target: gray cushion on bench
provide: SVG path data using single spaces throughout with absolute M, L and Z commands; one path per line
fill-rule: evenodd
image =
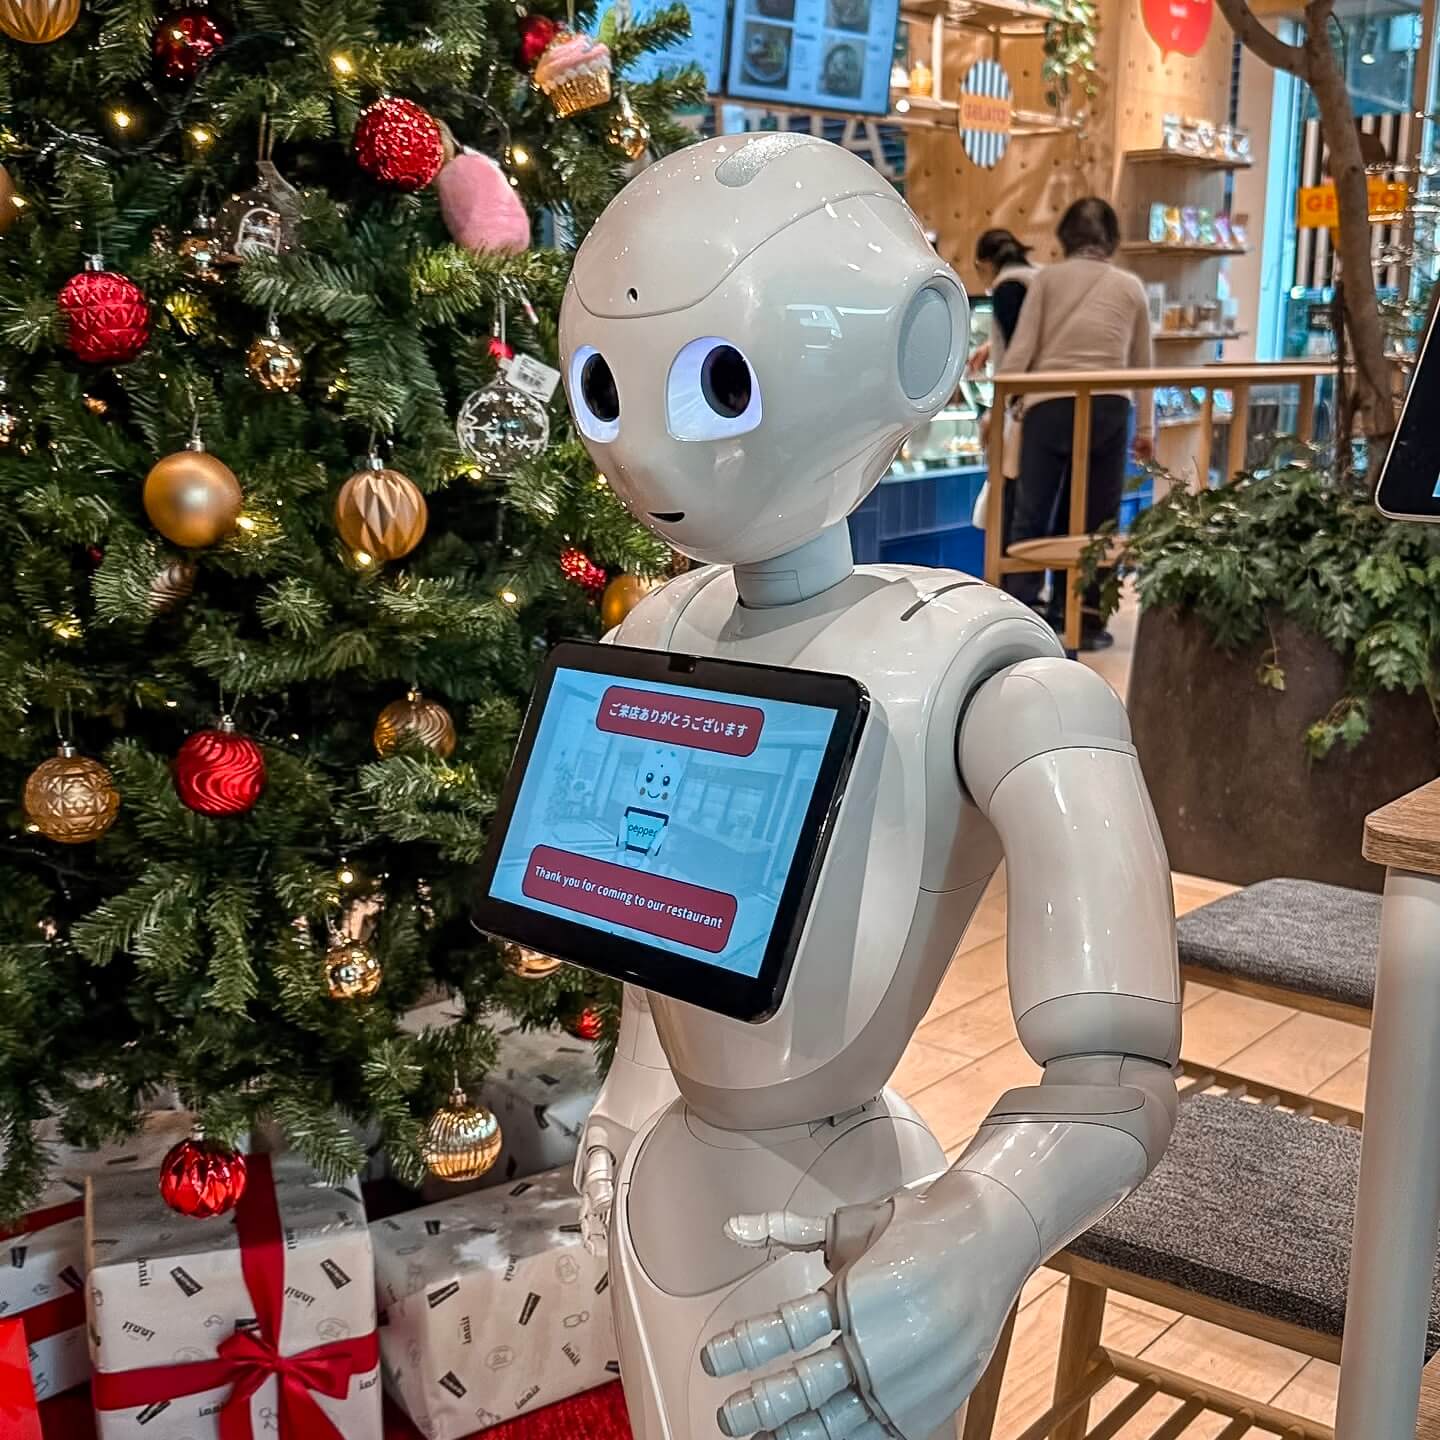
M 1305 880 L 1279 878 L 1260 882 L 1191 911 L 1176 922 L 1181 964 L 1370 1008 L 1373 997 L 1381 896 Z
M 1224 1096 L 1198 1095 L 1183 1102 L 1170 1148 L 1161 1163 L 1137 1191 L 1068 1250 L 1075 1255 L 1315 1331 L 1338 1336 L 1343 1327 L 1352 1221 L 1359 1174 L 1360 1133 L 1349 1127 L 1310 1120 L 1260 1104 Z M 1432 1303 L 1425 1350 L 1427 1358 L 1440 1347 L 1440 1302 Z

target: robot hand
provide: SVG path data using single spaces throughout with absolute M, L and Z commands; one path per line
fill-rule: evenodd
M 603 1258 L 608 1254 L 608 1235 L 614 1199 L 614 1183 L 617 1166 L 616 1158 L 608 1148 L 598 1146 L 586 1151 L 580 1185 L 581 1206 L 580 1219 L 582 1238 L 585 1249 L 592 1257 Z
M 825 1221 L 783 1212 L 734 1218 L 726 1228 L 731 1238 L 746 1246 L 823 1251 L 833 1277 L 818 1291 L 743 1322 L 710 1340 L 702 1352 L 702 1367 L 720 1378 L 762 1368 L 789 1352 L 803 1352 L 837 1330 L 833 1344 L 735 1393 L 720 1408 L 717 1424 L 727 1436 L 759 1435 L 765 1440 L 928 1440 L 959 1410 L 982 1375 L 1022 1286 L 1042 1259 L 1036 1229 L 1026 1209 L 1005 1187 L 983 1175 L 951 1170 L 922 1193 L 901 1192 L 877 1204 L 842 1208 Z

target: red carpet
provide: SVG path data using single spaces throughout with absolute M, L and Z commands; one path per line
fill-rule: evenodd
M 484 1432 L 485 1440 L 632 1440 L 620 1382 L 616 1382 Z M 40 1406 L 42 1426 L 46 1440 L 94 1440 L 95 1433 L 86 1390 L 76 1390 Z M 385 1440 L 420 1440 L 419 1432 L 387 1400 L 385 1414 Z

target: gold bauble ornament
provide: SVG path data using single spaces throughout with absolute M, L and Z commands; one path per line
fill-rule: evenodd
M 176 247 L 177 253 L 185 263 L 185 269 L 188 275 L 207 284 L 219 284 L 224 277 L 220 266 L 222 255 L 222 248 L 216 236 L 211 232 L 209 219 L 203 217 L 197 224 L 196 231 L 186 235 Z
M 383 976 L 382 967 L 369 948 L 357 941 L 348 939 L 337 939 L 328 947 L 324 961 L 326 984 L 331 999 L 348 1001 L 371 996 L 379 989 Z
M 427 699 L 416 689 L 411 689 L 404 698 L 391 702 L 381 711 L 373 731 L 373 742 L 380 757 L 390 756 L 403 740 L 417 739 L 428 749 L 443 758 L 448 758 L 456 747 L 456 731 L 448 711 L 437 702 Z
M 78 18 L 80 6 L 79 0 L 0 0 L 0 30 L 15 40 L 32 44 L 46 44 L 60 38 L 70 30 Z
M 234 472 L 194 442 L 185 450 L 166 456 L 151 469 L 144 482 L 143 505 L 151 522 L 163 537 L 184 548 L 201 548 L 214 544 L 234 530 L 244 499 Z
M 633 162 L 643 158 L 650 146 L 651 132 L 646 121 L 634 110 L 627 92 L 622 89 L 619 98 L 617 112 L 609 124 L 606 137 L 609 143 Z
M 600 603 L 600 616 L 603 627 L 608 630 L 620 624 L 640 601 L 656 587 L 656 582 L 628 574 L 621 574 L 609 582 L 604 589 Z
M 385 468 L 377 456 L 371 456 L 366 467 L 352 475 L 340 490 L 335 506 L 335 525 L 341 537 L 360 565 L 402 558 L 417 546 L 425 533 L 428 511 L 423 494 L 408 477 L 395 470 Z
M 276 318 L 272 315 L 267 322 L 267 332 L 252 343 L 247 356 L 247 369 L 265 390 L 287 392 L 299 385 L 303 372 L 303 363 L 300 353 L 282 337 Z
M 66 742 L 59 746 L 56 756 L 43 762 L 28 778 L 24 789 L 23 806 L 30 823 L 48 838 L 63 844 L 89 843 L 97 840 L 112 826 L 120 808 L 120 796 L 109 770 L 97 761 L 79 755 L 73 745 Z
M 502 1137 L 498 1121 L 492 1112 L 482 1105 L 472 1105 L 463 1089 L 457 1085 L 446 1104 L 434 1113 L 429 1122 L 422 1148 L 423 1158 L 431 1173 L 439 1179 L 454 1182 L 470 1181 L 484 1175 L 495 1163 L 501 1151 Z
M 19 215 L 19 207 L 16 203 L 16 193 L 13 181 L 4 167 L 0 165 L 0 234 L 4 233 Z
M 198 569 L 193 562 L 180 558 L 176 558 L 166 563 L 157 571 L 150 584 L 148 595 L 148 605 L 152 614 L 163 614 L 172 610 L 192 593 Z
M 537 981 L 547 978 L 561 968 L 564 962 L 513 943 L 505 943 L 502 952 L 502 963 L 507 971 L 518 978 L 529 981 Z

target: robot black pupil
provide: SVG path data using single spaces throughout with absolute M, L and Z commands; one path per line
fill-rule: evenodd
M 581 388 L 584 399 L 595 417 L 602 422 L 610 422 L 618 419 L 620 411 L 618 392 L 612 371 L 602 355 L 595 353 L 586 359 L 581 372 Z
M 653 772 L 648 772 L 646 778 L 646 783 L 649 784 L 654 782 L 654 776 Z
M 735 347 L 722 345 L 710 351 L 703 362 L 701 373 L 702 390 L 707 404 L 720 416 L 733 419 L 743 415 L 750 403 L 752 392 L 752 377 L 748 363 Z

